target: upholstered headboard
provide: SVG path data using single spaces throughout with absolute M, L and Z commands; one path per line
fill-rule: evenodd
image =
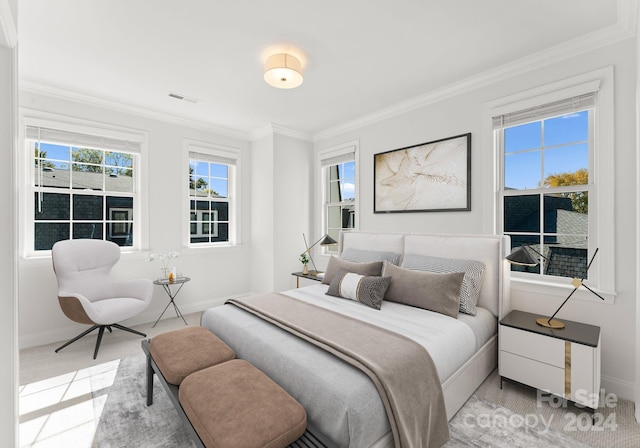
M 367 232 L 341 232 L 340 237 L 340 252 L 347 248 L 396 252 L 402 254 L 416 254 L 437 257 L 482 261 L 485 265 L 485 272 L 479 297 L 478 305 L 488 310 L 501 319 L 510 309 L 510 302 L 509 298 L 510 284 L 509 266 L 505 259 L 510 247 L 509 236 L 480 235 L 428 234 L 410 234 Z

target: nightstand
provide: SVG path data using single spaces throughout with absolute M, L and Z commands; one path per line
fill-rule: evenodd
M 499 373 L 501 380 L 505 378 L 537 388 L 595 410 L 599 404 L 601 355 L 600 340 L 600 327 L 564 320 L 565 329 L 553 329 L 540 326 L 535 321 L 540 315 L 519 311 L 513 311 L 500 321 L 499 330 Z
M 320 282 L 322 281 L 324 277 L 322 272 L 317 272 L 319 273 L 315 274 L 310 273 L 306 274 L 302 272 L 293 272 L 292 275 L 296 277 L 296 288 L 299 288 L 300 280 L 300 278 L 303 278 L 311 280 Z M 318 274 L 322 274 L 323 275 L 318 275 Z

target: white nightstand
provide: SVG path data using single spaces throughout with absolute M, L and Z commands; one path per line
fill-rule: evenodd
M 565 328 L 561 329 L 544 328 L 534 321 L 541 316 L 520 311 L 513 311 L 500 321 L 499 330 L 499 377 L 510 379 L 550 393 L 595 410 L 599 405 L 600 371 L 601 356 L 600 349 L 600 327 L 564 320 Z

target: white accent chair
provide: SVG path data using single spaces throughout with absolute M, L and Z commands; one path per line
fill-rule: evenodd
M 113 327 L 147 337 L 142 333 L 116 323 L 135 316 L 147 308 L 151 300 L 154 284 L 148 279 L 144 279 L 116 282 L 111 280 L 110 271 L 120 257 L 120 249 L 118 245 L 109 241 L 89 239 L 60 240 L 52 248 L 52 261 L 58 284 L 58 299 L 63 313 L 70 319 L 76 322 L 93 326 L 54 351 L 57 352 L 95 330 L 99 330 L 93 358 L 96 358 L 105 328 L 111 332 Z

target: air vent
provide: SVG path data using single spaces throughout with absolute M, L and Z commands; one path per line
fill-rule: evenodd
M 200 102 L 201 100 L 191 97 L 186 96 L 181 94 L 170 92 L 168 96 L 175 99 L 184 101 L 189 102 L 195 104 Z

